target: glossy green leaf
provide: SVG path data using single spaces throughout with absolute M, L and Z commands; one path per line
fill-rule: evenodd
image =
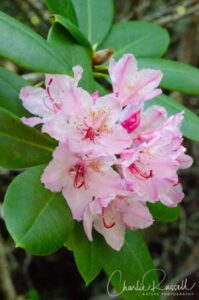
M 0 108 L 0 145 L 1 143 L 0 152 L 0 166 L 8 168 L 23 168 L 27 167 L 41 164 L 49 161 L 52 156 L 52 152 L 55 147 L 55 142 L 46 136 L 35 129 L 30 127 L 23 124 L 20 119 L 13 114 L 2 108 Z
M 168 47 L 169 41 L 169 36 L 166 30 L 155 24 L 150 23 L 142 21 L 131 21 L 127 22 L 124 22 L 113 25 L 112 29 L 106 38 L 100 46 L 101 49 L 107 48 L 111 48 L 114 52 L 113 56 L 117 59 L 121 57 L 124 53 L 131 53 L 138 57 L 159 57 L 163 55 L 166 51 Z
M 155 220 L 157 220 L 165 222 L 171 222 L 175 221 L 179 218 L 180 214 L 180 207 L 179 205 L 175 207 L 171 208 L 164 205 L 160 202 L 156 202 L 158 203 L 148 203 L 147 205 L 149 209 Z
M 65 29 L 69 31 L 69 32 L 76 42 L 80 43 L 79 44 L 92 50 L 91 44 L 89 42 L 82 32 L 72 23 L 68 20 L 62 16 L 58 15 L 53 15 L 52 18 L 51 18 L 54 23 L 58 23 L 62 25 Z
M 174 91 L 177 91 L 190 94 L 199 94 L 199 69 L 182 63 L 163 59 L 142 58 L 137 60 L 140 68 L 147 68 L 158 69 L 162 71 L 164 75 L 160 85 L 164 88 Z
M 58 14 L 63 16 L 73 23 L 73 24 L 78 25 L 78 23 L 76 13 L 71 0 L 46 0 L 47 5 L 49 10 L 52 14 Z
M 23 108 L 21 101 L 19 98 L 19 93 L 21 88 L 29 84 L 28 83 L 28 82 L 22 79 L 22 77 L 21 77 L 16 74 L 1 67 L 0 68 L 0 107 L 2 107 L 8 110 L 16 115 L 20 117 L 28 115 L 27 111 Z
M 47 73 L 62 73 L 71 72 L 67 61 L 63 61 L 57 54 L 53 46 L 49 45 L 42 37 L 26 26 L 15 19 L 7 15 L 2 12 L 0 12 L 0 56 L 4 57 L 25 68 L 35 71 Z
M 156 271 L 154 270 L 154 266 L 150 255 L 141 234 L 137 231 L 127 231 L 125 243 L 120 252 L 112 250 L 108 245 L 101 254 L 103 262 L 103 268 L 105 272 L 109 279 L 107 289 L 109 296 L 114 294 L 111 290 L 109 282 L 111 283 L 117 292 L 123 299 L 128 300 L 141 300 L 145 299 L 145 297 L 149 300 L 156 300 L 160 299 L 158 295 L 159 293 L 158 289 L 153 292 L 151 289 L 154 285 L 158 287 L 158 280 Z M 145 292 L 141 290 L 137 290 L 135 289 L 140 286 L 145 287 Z M 130 289 L 131 286 L 133 290 L 125 290 L 125 286 Z
M 102 86 L 99 82 L 95 81 L 95 90 L 99 92 L 100 96 L 105 96 L 107 93 L 106 89 Z
M 76 223 L 76 224 L 70 238 L 70 246 L 72 249 L 77 267 L 81 275 L 85 281 L 87 285 L 96 278 L 96 277 L 99 273 L 102 267 L 101 262 L 101 258 L 100 254 L 101 250 L 101 239 L 98 238 L 98 236 L 95 236 L 93 242 L 90 242 L 86 236 L 83 229 L 81 224 Z
M 194 113 L 170 97 L 165 95 L 161 95 L 156 98 L 147 102 L 144 107 L 149 107 L 153 105 L 159 105 L 165 107 L 168 113 L 168 115 L 173 115 L 179 112 L 185 111 L 184 112 L 184 119 L 182 123 L 181 129 L 184 136 L 192 140 L 199 141 L 199 117 Z
M 77 44 L 76 43 L 75 41 L 64 27 L 58 24 L 54 24 L 51 28 L 49 32 L 48 38 L 48 42 L 56 47 L 57 51 L 61 57 L 69 62 L 70 62 L 70 68 L 74 67 L 74 66 L 78 65 L 82 66 L 84 70 L 83 77 L 80 82 L 80 86 L 81 86 L 86 89 L 90 92 L 94 92 L 95 88 L 95 85 L 93 76 L 91 63 L 92 57 L 92 53 L 89 49 Z
M 113 1 L 111 0 L 72 0 L 73 4 L 75 8 L 78 19 L 79 27 L 81 31 L 82 31 L 91 43 L 92 45 L 96 44 L 100 44 L 107 34 L 111 27 L 113 18 Z
M 59 249 L 64 243 L 72 230 L 74 224 L 65 200 L 60 193 L 52 193 L 43 187 L 40 181 L 40 179 L 44 166 L 38 166 L 29 169 L 16 177 L 10 185 L 7 191 L 3 207 L 3 213 L 7 228 L 15 242 L 17 247 L 21 247 L 35 255 L 47 255 Z

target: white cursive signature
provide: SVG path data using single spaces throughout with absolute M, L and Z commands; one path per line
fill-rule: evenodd
M 145 273 L 141 280 L 137 280 L 134 284 L 127 284 L 125 279 L 122 278 L 122 274 L 121 270 L 116 270 L 113 272 L 109 278 L 107 285 L 107 292 L 110 297 L 116 297 L 123 294 L 125 292 L 139 291 L 144 292 L 149 292 L 153 293 L 158 292 L 169 292 L 190 291 L 195 287 L 196 283 L 193 283 L 192 286 L 188 286 L 188 283 L 187 278 L 183 279 L 180 283 L 174 284 L 167 284 L 163 287 L 160 286 L 164 283 L 164 282 L 166 278 L 166 273 L 164 270 L 160 269 L 151 269 Z M 157 283 L 155 280 L 149 283 L 148 278 L 151 272 L 155 272 L 154 271 L 161 273 L 162 277 L 161 281 Z M 115 280 L 120 287 L 121 285 L 121 288 L 119 292 L 113 292 L 111 286 L 111 282 L 115 282 Z

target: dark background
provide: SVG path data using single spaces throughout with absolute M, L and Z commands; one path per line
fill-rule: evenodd
M 102 273 L 93 283 L 86 287 L 75 265 L 72 253 L 63 248 L 53 255 L 46 257 L 34 257 L 20 249 L 15 249 L 14 244 L 7 232 L 1 214 L 0 215 L 0 300 L 74 300 L 78 299 L 101 300 L 109 299 L 106 293 L 107 278 Z M 195 142 L 184 140 L 189 153 L 194 159 L 194 164 L 191 168 L 180 173 L 186 196 L 182 204 L 181 216 L 178 221 L 171 223 L 160 223 L 156 222 L 154 226 L 145 232 L 146 239 L 157 267 L 163 269 L 167 272 L 167 282 L 175 284 L 188 277 L 188 286 L 196 283 L 192 296 L 171 296 L 163 299 L 174 300 L 178 299 L 189 300 L 199 299 L 199 242 L 198 238 L 199 220 L 199 145 Z M 170 0 L 134 0 L 115 0 L 116 8 L 115 21 L 130 20 L 146 20 L 154 22 L 167 28 L 171 36 L 171 44 L 167 56 L 170 59 L 178 60 L 199 67 L 199 1 L 189 0 L 180 1 Z M 50 26 L 48 19 L 49 15 L 43 0 L 0 0 L 0 9 L 32 27 L 36 31 L 45 37 Z M 199 115 L 199 96 L 184 95 L 174 92 L 171 96 Z M 11 180 L 17 175 L 17 170 L 10 171 L 0 168 L 0 211 L 6 189 Z M 19 68 L 11 62 L 0 60 L 2 66 L 20 74 L 25 74 L 24 70 Z

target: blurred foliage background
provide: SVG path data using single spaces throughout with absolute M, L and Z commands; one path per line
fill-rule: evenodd
M 20 249 L 16 249 L 6 230 L 1 210 L 0 211 L 0 300 L 80 300 L 103 300 L 110 299 L 107 295 L 106 290 L 107 280 L 103 273 L 91 284 L 87 288 L 76 269 L 72 253 L 63 249 L 48 257 L 34 257 Z M 164 269 L 168 275 L 164 283 L 175 284 L 187 278 L 189 287 L 196 283 L 191 295 L 162 296 L 162 299 L 174 300 L 179 299 L 198 299 L 199 291 L 198 285 L 199 281 L 199 196 L 199 145 L 195 142 L 184 140 L 189 152 L 194 157 L 194 164 L 190 169 L 180 172 L 186 196 L 182 204 L 181 214 L 179 220 L 173 223 L 157 223 L 144 233 L 157 268 Z M 179 1 L 175 0 L 115 0 L 116 12 L 114 21 L 139 20 L 147 20 L 161 25 L 167 29 L 171 36 L 171 44 L 167 54 L 168 58 L 181 61 L 199 67 L 199 0 L 187 0 Z M 44 0 L 0 0 L 0 10 L 11 15 L 31 27 L 45 38 L 50 25 L 48 12 Z M 14 170 L 10 171 L 0 168 L 0 205 L 2 205 L 4 195 L 9 183 L 18 172 Z M 172 93 L 173 97 L 199 115 L 199 97 Z M 26 72 L 7 60 L 0 60 L 2 66 L 23 75 Z M 26 78 L 31 78 L 31 74 L 25 74 Z

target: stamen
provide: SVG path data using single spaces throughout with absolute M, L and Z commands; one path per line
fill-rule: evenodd
M 49 104 L 49 99 L 46 95 L 43 99 L 44 106 L 50 111 L 56 113 L 57 111 L 57 109 L 53 106 L 55 105 L 51 106 L 50 107 L 51 101 Z
M 48 87 L 47 86 L 46 90 L 49 97 L 49 98 L 57 110 L 60 110 L 61 108 L 60 104 L 57 103 L 52 97 L 50 92 L 50 88 Z
M 147 179 L 152 177 L 153 176 L 153 172 L 154 171 L 150 170 L 148 175 L 146 172 L 142 172 L 133 162 L 129 167 L 129 170 L 139 179 Z M 141 177 L 136 176 L 136 175 L 140 175 Z
M 69 170 L 70 175 L 74 175 L 73 185 L 75 189 L 76 187 L 77 189 L 82 187 L 83 185 L 85 189 L 87 189 L 86 185 L 85 176 L 85 170 L 84 166 L 80 164 L 75 164 L 77 165 L 73 165 L 75 166 Z
M 48 99 L 44 98 L 44 100 L 43 98 L 44 104 L 50 111 L 55 112 L 56 112 L 61 109 L 61 105 L 56 102 L 51 95 L 50 90 L 50 85 L 52 84 L 53 80 L 52 78 L 51 78 L 48 83 L 48 86 L 46 88 L 47 94 L 53 106 L 52 108 L 48 105 L 46 100 Z
M 82 129 L 82 133 L 84 134 L 83 139 L 84 140 L 88 139 L 94 142 L 95 144 L 95 138 L 100 134 L 96 132 L 95 131 L 91 126 L 89 126 L 86 122 L 86 120 L 84 120 L 84 124 L 86 128 L 84 129 Z
M 89 139 L 94 142 L 95 142 L 96 133 L 95 132 L 92 127 L 90 127 L 87 129 L 82 130 L 86 132 L 85 133 L 83 139 L 83 140 L 88 139 Z
M 115 226 L 116 223 L 114 221 L 110 224 L 107 224 L 105 218 L 105 208 L 102 208 L 102 221 L 105 228 L 109 229 Z

